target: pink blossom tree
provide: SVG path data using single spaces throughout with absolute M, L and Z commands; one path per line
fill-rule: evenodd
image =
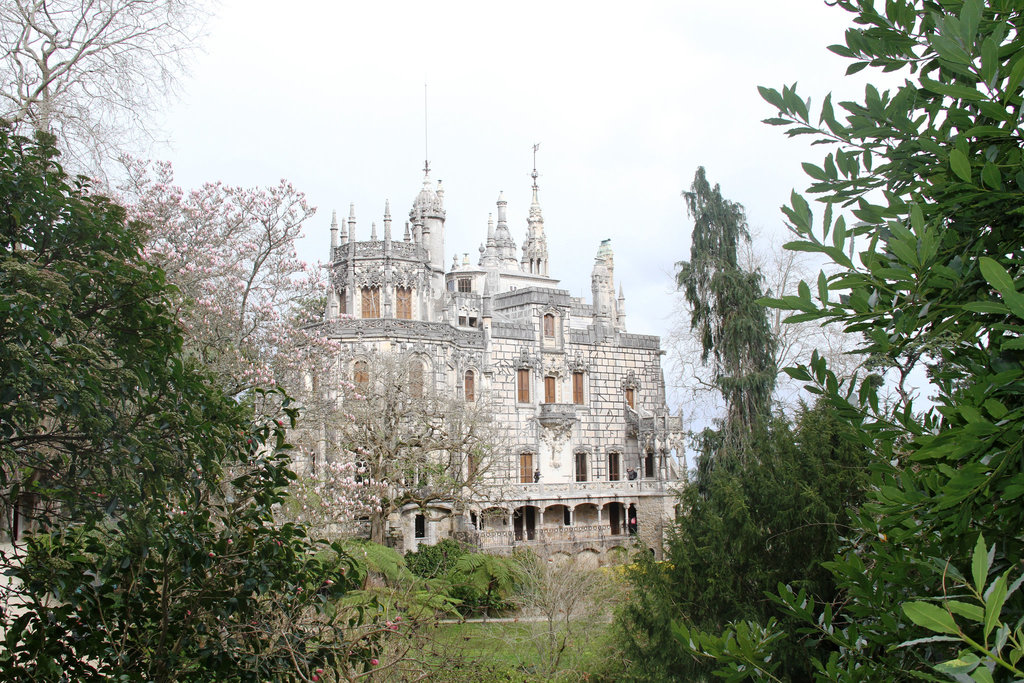
M 162 268 L 177 291 L 175 304 L 189 350 L 218 376 L 226 393 L 236 397 L 257 388 L 270 388 L 283 383 L 294 393 L 305 389 L 307 375 L 330 361 L 338 351 L 313 325 L 322 315 L 326 284 L 322 270 L 298 259 L 295 248 L 304 222 L 314 214 L 304 195 L 284 180 L 274 187 L 243 188 L 212 181 L 188 192 L 175 184 L 171 164 L 126 159 L 126 177 L 119 190 L 132 218 L 147 226 L 147 258 Z

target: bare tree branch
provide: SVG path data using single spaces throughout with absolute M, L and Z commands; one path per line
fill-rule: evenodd
M 186 61 L 194 48 L 207 13 L 206 6 L 197 0 L 4 0 L 0 5 L 0 114 L 22 134 L 33 130 L 53 132 L 67 158 L 78 170 L 97 172 L 125 145 L 151 135 L 150 118 L 165 95 L 173 91 L 177 76 L 186 71 Z

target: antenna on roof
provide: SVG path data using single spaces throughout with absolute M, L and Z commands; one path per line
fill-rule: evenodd
M 533 169 L 531 175 L 533 179 L 533 188 L 535 191 L 538 189 L 537 185 L 537 181 L 538 173 L 536 167 L 536 155 L 540 147 L 540 143 L 535 143 L 533 146 Z
M 425 81 L 424 88 L 424 142 L 425 162 L 424 169 L 425 175 L 429 173 L 429 158 L 428 135 L 428 111 L 427 84 Z

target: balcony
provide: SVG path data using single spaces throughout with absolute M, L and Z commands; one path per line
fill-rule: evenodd
M 534 529 L 515 530 L 511 529 L 457 532 L 455 536 L 458 540 L 489 550 L 504 549 L 527 546 L 595 546 L 605 548 L 626 543 L 640 531 L 638 526 L 631 533 L 624 524 L 620 528 L 619 533 L 613 534 L 608 524 L 556 527 L 541 527 Z
M 562 482 L 509 484 L 502 489 L 502 495 L 506 500 L 529 501 L 563 499 L 612 498 L 650 494 L 663 494 L 679 484 L 679 481 L 669 481 L 653 479 L 644 479 L 610 481 Z
M 575 423 L 576 417 L 576 404 L 550 403 L 542 403 L 539 407 L 538 421 L 545 427 L 570 427 Z

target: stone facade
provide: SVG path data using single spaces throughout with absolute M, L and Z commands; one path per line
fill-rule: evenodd
M 383 350 L 412 353 L 423 360 L 426 387 L 476 401 L 485 395 L 508 436 L 507 451 L 489 472 L 492 496 L 469 503 L 465 514 L 453 516 L 442 506 L 425 514 L 416 507 L 393 517 L 392 527 L 406 551 L 451 536 L 500 553 L 522 543 L 603 562 L 615 547 L 629 547 L 636 539 L 660 557 L 663 527 L 674 512 L 674 490 L 679 478 L 675 456 L 682 430 L 680 418 L 667 412 L 659 337 L 626 333 L 624 295 L 615 291 L 613 254 L 607 239 L 598 246 L 592 274 L 592 301 L 574 298 L 551 278 L 535 170 L 533 194 L 522 251 L 517 251 L 506 217 L 506 200 L 500 196 L 476 265 L 456 259 L 445 269 L 445 192 L 426 175 L 399 239 L 393 236 L 390 207 L 385 208 L 382 233 L 372 224 L 367 241 L 358 239 L 354 207 L 347 220 L 331 222 L 331 293 L 327 306 L 328 334 L 342 345 L 343 359 Z

